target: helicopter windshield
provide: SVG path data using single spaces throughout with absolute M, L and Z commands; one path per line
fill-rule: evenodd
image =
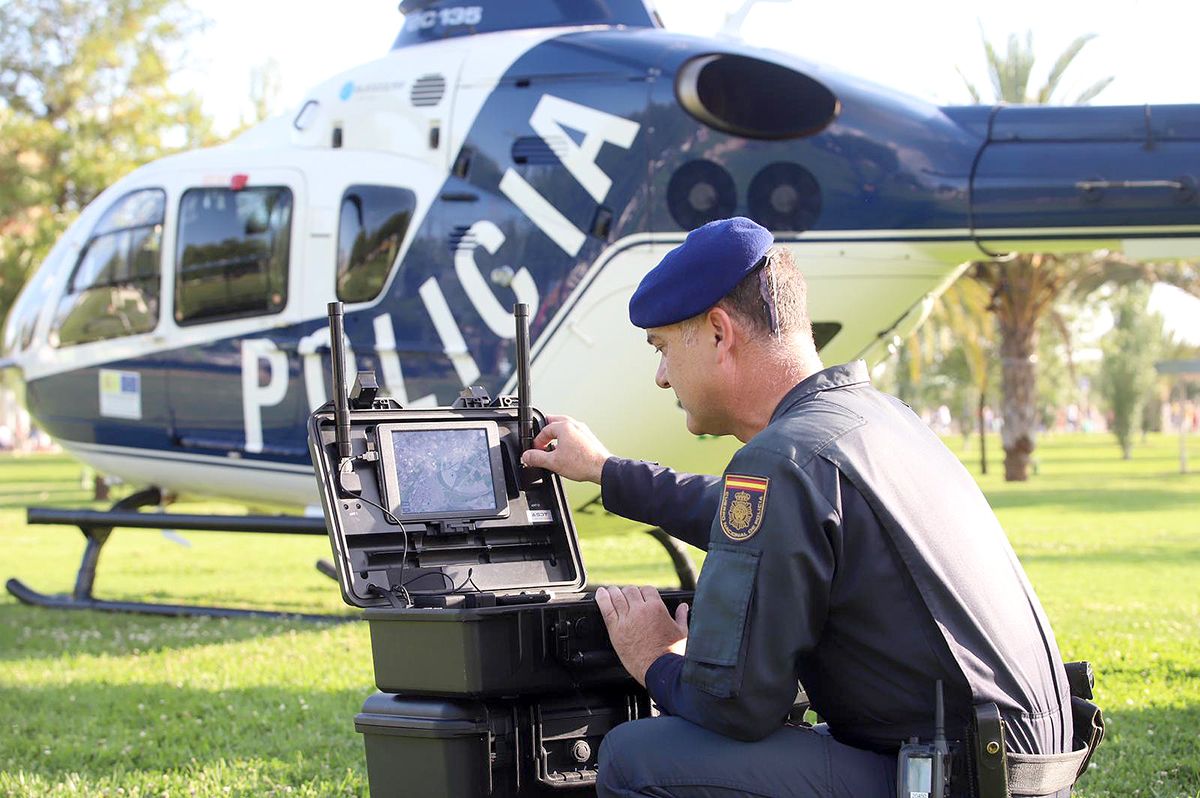
M 391 49 L 442 39 L 508 30 L 579 25 L 621 25 L 631 27 L 658 27 L 656 19 L 643 0 L 522 0 L 518 3 L 511 0 L 405 0 L 400 7 L 405 16 L 403 27 Z

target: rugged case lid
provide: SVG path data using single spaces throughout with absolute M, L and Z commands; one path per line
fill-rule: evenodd
M 489 732 L 489 714 L 485 705 L 475 701 L 433 698 L 410 698 L 389 693 L 377 692 L 365 700 L 362 710 L 355 718 L 355 729 L 362 733 L 378 733 L 408 736 L 426 736 L 447 737 L 475 736 Z
M 521 467 L 517 403 L 507 396 L 493 402 L 477 391 L 465 393 L 455 407 L 402 409 L 390 399 L 374 399 L 368 408 L 349 408 L 350 460 L 342 462 L 337 448 L 335 411 L 329 402 L 309 416 L 309 441 L 343 599 L 356 607 L 479 607 L 542 602 L 556 592 L 579 592 L 587 581 L 573 521 L 559 475 Z M 389 505 L 389 493 L 395 494 L 394 478 L 385 475 L 399 460 L 379 454 L 391 432 L 410 428 L 424 432 L 461 427 L 494 426 L 494 474 L 502 506 L 499 512 L 490 507 L 460 519 L 446 512 L 404 514 Z M 545 418 L 533 409 L 533 421 L 539 429 Z M 344 490 L 348 484 L 359 492 Z

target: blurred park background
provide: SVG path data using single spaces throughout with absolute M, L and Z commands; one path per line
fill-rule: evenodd
M 928 321 L 873 368 L 876 384 L 908 401 L 978 476 L 1047 606 L 1067 657 L 1093 659 L 1100 674 L 1099 698 L 1113 722 L 1113 733 L 1079 792 L 1085 796 L 1200 796 L 1200 379 L 1200 268 L 1189 262 L 1140 263 L 1103 251 L 1070 259 L 1033 255 L 974 262 L 931 309 Z M 357 624 L 318 628 L 288 621 L 171 621 L 34 611 L 0 596 L 0 795 L 365 795 L 364 765 L 350 719 L 372 686 L 365 629 Z M 0 4 L 0 316 L 61 232 L 102 189 L 142 163 L 176 151 L 220 143 L 289 107 L 305 86 L 386 49 L 400 22 L 393 2 L 304 3 L 153 0 L 3 0 Z M 1001 16 L 969 4 L 930 3 L 923 20 L 881 4 L 869 32 L 826 9 L 803 6 L 828 29 L 773 19 L 776 3 L 748 15 L 742 34 L 783 50 L 828 39 L 803 55 L 944 103 L 1090 103 L 1195 101 L 1193 73 L 1170 45 L 1197 12 L 1177 4 L 1147 3 L 1127 23 L 1130 36 L 1148 28 L 1160 48 L 1094 59 L 1117 36 L 1110 12 L 1068 3 L 1043 17 L 1021 2 Z M 319 541 L 255 542 L 215 534 L 191 542 L 131 531 L 109 545 L 100 594 L 341 612 L 338 594 L 310 565 L 328 549 Z M 102 491 L 118 497 L 135 486 L 110 485 L 60 454 L 24 413 L 13 390 L 2 388 L 0 400 L 0 560 L 6 572 L 48 590 L 67 589 L 82 544 L 67 531 L 27 529 L 22 508 L 29 503 L 92 507 Z M 671 583 L 672 572 L 660 548 L 622 522 L 593 512 L 579 517 L 592 581 Z M 659 3 L 666 25 L 704 34 L 737 22 L 735 1 L 694 9 L 681 1 Z M 246 566 L 245 546 L 269 546 L 287 584 L 286 598 Z M 916 28 L 912 37 L 887 32 L 897 12 Z M 955 41 L 939 55 L 920 43 L 933 29 L 935 41 Z M 209 502 L 180 509 L 238 511 Z

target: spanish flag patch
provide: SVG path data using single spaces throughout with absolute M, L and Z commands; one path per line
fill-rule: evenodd
M 754 535 L 760 528 L 764 517 L 769 480 L 765 478 L 730 474 L 726 474 L 724 482 L 724 488 L 719 515 L 722 530 L 727 537 L 736 541 L 746 540 Z

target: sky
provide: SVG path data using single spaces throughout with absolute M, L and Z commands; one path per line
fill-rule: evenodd
M 789 0 L 764 0 L 748 12 L 740 36 L 754 45 L 778 49 L 940 104 L 969 104 L 970 98 L 958 69 L 989 98 L 981 31 L 1001 50 L 1010 34 L 1031 32 L 1039 58 L 1033 81 L 1039 87 L 1055 58 L 1080 34 L 1095 34 L 1066 74 L 1058 96 L 1067 103 L 1100 78 L 1114 76 L 1113 82 L 1092 104 L 1200 103 L 1195 34 L 1200 28 L 1200 3 L 1193 0 L 1141 0 L 1136 3 L 1054 0 L 876 2 Z M 309 88 L 345 70 L 387 52 L 402 22 L 395 0 L 193 0 L 193 8 L 208 21 L 205 30 L 191 40 L 177 84 L 197 92 L 220 129 L 229 130 L 250 114 L 250 72 L 272 58 L 277 64 L 281 88 L 274 108 L 281 113 L 296 106 Z M 742 0 L 656 0 L 655 4 L 668 29 L 700 35 L 715 35 Z M 1152 302 L 1179 336 L 1200 345 L 1200 300 L 1173 289 L 1157 287 Z

